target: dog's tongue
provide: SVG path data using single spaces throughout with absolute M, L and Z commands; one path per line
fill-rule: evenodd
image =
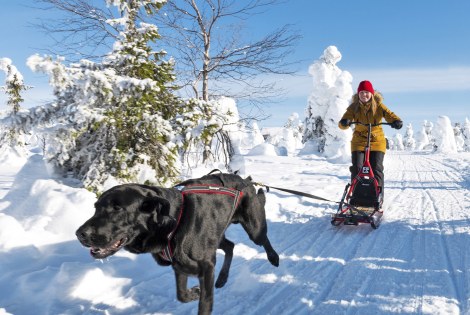
M 124 240 L 125 239 L 120 239 L 120 240 L 113 244 L 112 247 L 116 249 L 118 248 L 123 244 Z
M 102 251 L 101 250 L 100 248 L 93 248 L 93 246 L 90 250 L 90 253 L 93 257 L 93 255 L 98 254 Z

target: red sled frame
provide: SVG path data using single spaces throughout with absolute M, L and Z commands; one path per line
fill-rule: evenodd
M 368 127 L 368 132 L 367 143 L 364 152 L 364 161 L 357 175 L 352 179 L 351 183 L 347 184 L 344 191 L 336 213 L 332 215 L 331 224 L 335 226 L 343 225 L 358 225 L 361 223 L 369 223 L 373 229 L 378 229 L 382 215 L 381 207 L 382 205 L 382 187 L 380 187 L 377 180 L 374 175 L 373 170 L 370 164 L 370 147 L 371 129 L 373 126 L 386 125 L 390 125 L 389 123 L 369 124 L 363 124 L 359 122 L 353 122 L 350 124 L 359 124 Z

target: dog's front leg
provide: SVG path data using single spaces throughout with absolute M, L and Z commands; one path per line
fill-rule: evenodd
M 200 295 L 200 288 L 196 286 L 190 289 L 187 288 L 187 284 L 188 276 L 185 274 L 175 270 L 176 283 L 177 295 L 177 299 L 181 302 L 185 303 L 193 301 L 198 300 Z
M 211 262 L 207 262 L 202 265 L 202 271 L 199 277 L 199 281 L 201 289 L 200 297 L 199 302 L 199 306 L 198 315 L 207 315 L 211 314 L 213 305 L 214 295 L 214 267 L 215 263 Z

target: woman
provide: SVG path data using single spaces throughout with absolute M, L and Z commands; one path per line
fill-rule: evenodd
M 344 130 L 348 128 L 352 122 L 360 122 L 364 124 L 378 124 L 384 119 L 391 124 L 392 128 L 398 129 L 402 128 L 403 123 L 399 117 L 392 112 L 382 103 L 383 99 L 382 95 L 374 90 L 370 81 L 361 81 L 358 87 L 357 92 L 353 97 L 352 102 L 339 122 L 339 127 Z M 370 163 L 383 195 L 384 180 L 383 168 L 383 162 L 386 149 L 386 141 L 382 126 L 374 126 L 371 130 L 370 157 Z M 364 160 L 364 151 L 367 141 L 368 127 L 356 124 L 354 130 L 353 137 L 351 142 L 352 164 L 350 168 L 351 174 L 351 180 L 356 176 Z

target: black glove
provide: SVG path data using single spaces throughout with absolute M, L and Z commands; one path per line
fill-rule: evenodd
M 339 122 L 342 126 L 347 127 L 351 125 L 351 120 L 347 119 L 341 119 Z
M 396 120 L 391 123 L 391 127 L 395 129 L 401 129 L 403 125 L 403 122 L 400 120 Z

